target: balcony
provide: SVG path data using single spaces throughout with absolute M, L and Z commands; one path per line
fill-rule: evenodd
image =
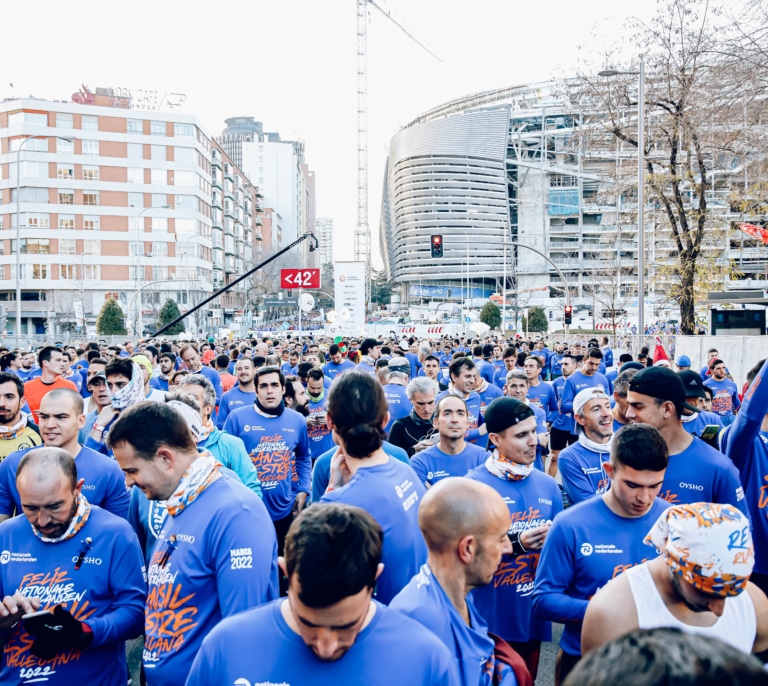
M 212 175 L 211 183 L 212 187 L 222 189 L 222 184 L 220 176 L 214 171 Z

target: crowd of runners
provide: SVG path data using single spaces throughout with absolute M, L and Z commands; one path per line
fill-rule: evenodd
M 555 685 L 768 683 L 768 518 L 768 364 L 758 362 L 745 379 L 734 379 L 716 349 L 703 369 L 691 369 L 691 360 L 611 349 L 606 338 L 558 343 L 497 337 L 444 337 L 432 340 L 281 335 L 237 340 L 81 342 L 0 351 L 0 684 L 127 684 L 126 641 L 143 636 L 142 682 L 154 686 L 357 684 L 529 685 L 537 679 L 542 644 L 552 640 L 552 623 L 563 625 L 554 677 Z

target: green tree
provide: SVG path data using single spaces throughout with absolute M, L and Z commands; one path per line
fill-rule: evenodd
M 548 328 L 548 321 L 545 310 L 540 307 L 535 306 L 528 309 L 528 331 L 535 332 L 547 332 Z
M 389 305 L 391 301 L 392 285 L 387 279 L 385 271 L 378 271 L 374 270 L 372 273 L 371 284 L 371 300 L 374 305 Z
M 481 310 L 479 316 L 480 321 L 486 324 L 492 329 L 499 329 L 501 325 L 501 313 L 499 307 L 491 301 L 488 301 Z
M 98 333 L 104 335 L 123 335 L 127 333 L 124 324 L 124 314 L 121 308 L 115 299 L 107 299 L 104 303 L 98 315 L 96 325 Z
M 168 298 L 163 305 L 158 316 L 158 328 L 162 328 L 180 316 L 181 314 L 177 304 L 173 299 Z M 178 322 L 164 333 L 171 335 L 182 333 L 185 329 L 183 322 Z

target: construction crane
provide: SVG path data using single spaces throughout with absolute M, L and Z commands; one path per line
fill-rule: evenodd
M 354 245 L 355 261 L 366 263 L 366 303 L 370 304 L 371 286 L 371 234 L 368 218 L 368 142 L 367 119 L 367 31 L 368 5 L 372 6 L 403 32 L 407 36 L 438 61 L 442 61 L 411 34 L 385 10 L 373 0 L 356 0 L 357 8 L 357 181 L 357 219 L 354 235 Z

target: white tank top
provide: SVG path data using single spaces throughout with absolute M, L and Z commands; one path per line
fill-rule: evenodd
M 756 618 L 755 609 L 749 593 L 745 590 L 737 596 L 727 598 L 723 614 L 712 626 L 705 627 L 688 625 L 678 619 L 669 611 L 657 589 L 646 562 L 624 572 L 628 580 L 637 611 L 639 629 L 666 628 L 677 628 L 687 633 L 717 638 L 729 644 L 747 654 L 751 654 L 756 636 Z

